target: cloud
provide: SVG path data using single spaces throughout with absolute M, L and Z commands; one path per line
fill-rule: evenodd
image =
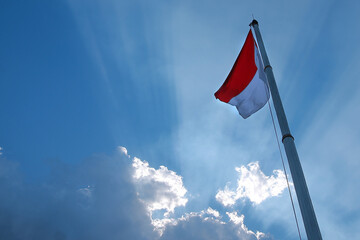
M 147 162 L 134 157 L 132 165 L 133 169 L 132 177 L 133 177 L 137 191 L 139 197 L 146 207 L 152 220 L 153 225 L 159 230 L 163 229 L 166 224 L 170 224 L 171 222 L 168 218 L 162 219 L 164 217 L 168 217 L 170 213 L 174 213 L 175 207 L 185 206 L 188 200 L 185 196 L 187 192 L 186 188 L 183 185 L 182 177 L 178 175 L 164 166 L 162 166 L 158 169 L 151 168 Z M 158 210 L 164 210 L 166 211 L 157 218 L 153 218 L 153 212 Z
M 126 148 L 122 146 L 118 146 L 118 148 L 117 148 L 119 152 L 125 155 L 126 156 L 130 157 L 128 154 L 128 152 Z
M 209 207 L 206 211 L 204 210 L 198 212 L 194 212 L 186 213 L 185 214 L 178 218 L 170 218 L 156 219 L 153 221 L 154 225 L 159 232 L 161 237 L 162 236 L 165 229 L 170 226 L 174 226 L 178 225 L 179 222 L 183 221 L 187 221 L 192 217 L 197 216 L 202 218 L 206 221 L 210 219 L 215 220 L 222 224 L 227 224 L 224 222 L 220 221 L 221 217 L 219 212 Z
M 195 212 L 188 213 L 176 220 L 173 220 L 171 225 L 166 227 L 161 239 L 170 239 L 174 240 L 179 239 L 236 239 L 244 240 L 257 239 L 271 239 L 271 237 L 261 232 L 257 232 L 255 233 L 247 228 L 244 223 L 244 215 L 238 216 L 236 212 L 227 213 L 230 220 L 227 222 L 222 221 L 220 216 L 213 216 L 218 215 L 217 211 L 210 208 L 205 211 Z
M 185 239 L 189 238 L 212 239 L 263 239 L 268 236 L 258 231 L 255 233 L 247 228 L 244 223 L 244 215 L 238 216 L 237 212 L 227 213 L 229 217 L 229 222 L 222 221 L 220 213 L 216 210 L 209 207 L 205 210 L 198 212 L 193 212 L 187 213 L 179 218 L 171 218 L 169 214 L 174 213 L 176 207 L 185 207 L 188 200 L 185 196 L 187 191 L 183 184 L 182 177 L 178 175 L 164 166 L 160 166 L 160 169 L 151 168 L 148 162 L 142 160 L 134 157 L 132 163 L 133 171 L 132 176 L 134 180 L 137 191 L 139 197 L 145 205 L 149 213 L 154 229 L 158 231 L 162 239 Z M 152 214 L 158 210 L 164 210 L 166 212 L 155 218 Z M 213 235 L 211 231 L 216 231 L 218 235 Z
M 244 198 L 248 198 L 251 202 L 255 204 L 259 204 L 268 198 L 271 197 L 280 195 L 287 186 L 284 172 L 280 170 L 273 170 L 274 175 L 270 176 L 266 176 L 261 170 L 258 162 L 252 162 L 245 166 L 234 168 L 239 173 L 239 177 L 237 183 L 237 189 L 234 191 L 229 189 L 229 187 L 225 186 L 224 190 L 219 190 L 216 196 L 216 200 L 221 203 L 225 206 L 231 206 L 235 204 L 238 199 Z
M 227 213 L 229 219 L 226 223 L 218 211 L 210 207 L 203 211 L 186 213 L 176 219 L 173 214 L 177 207 L 184 207 L 189 200 L 185 197 L 187 191 L 183 184 L 182 177 L 162 165 L 157 169 L 150 167 L 149 163 L 135 157 L 130 161 L 125 147 L 118 147 L 113 156 L 101 155 L 95 155 L 77 165 L 69 165 L 59 162 L 54 162 L 48 179 L 39 184 L 32 184 L 24 181 L 17 164 L 0 156 L 0 194 L 7 197 L 0 198 L 0 239 L 149 239 L 267 239 L 265 234 L 248 230 L 244 223 L 244 216 L 236 213 Z M 153 219 L 153 213 L 160 210 L 166 211 L 159 217 Z
M 266 235 L 264 233 L 257 231 L 256 234 L 252 231 L 247 228 L 244 223 L 244 215 L 238 216 L 238 213 L 236 212 L 227 212 L 225 213 L 229 216 L 231 223 L 232 221 L 235 225 L 239 225 L 242 230 L 247 234 L 245 235 L 254 236 L 257 238 L 255 239 L 261 239 L 266 237 Z
M 122 154 L 116 153 L 112 156 L 102 155 L 96 155 L 77 165 L 70 165 L 59 162 L 54 162 L 49 177 L 40 183 L 28 182 L 18 168 L 18 163 L 5 159 L 4 155 L 0 156 L 0 215 L 0 239 L 128 239 L 158 239 L 158 235 L 154 230 L 144 204 L 138 199 L 130 173 L 132 172 L 131 163 L 127 157 Z
M 218 211 L 213 209 L 210 207 L 209 207 L 206 212 L 206 213 L 215 217 L 218 218 L 220 215 Z

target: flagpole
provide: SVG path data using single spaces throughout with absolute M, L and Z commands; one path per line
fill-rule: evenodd
M 288 123 L 275 80 L 271 65 L 267 56 L 263 41 L 260 32 L 257 21 L 254 19 L 250 24 L 254 29 L 257 41 L 264 65 L 264 70 L 267 77 L 274 106 L 279 123 L 282 135 L 282 139 L 287 157 L 299 204 L 308 240 L 321 240 L 322 238 L 318 223 L 316 217 L 303 172 L 299 158 L 294 141 L 294 137 L 291 135 Z

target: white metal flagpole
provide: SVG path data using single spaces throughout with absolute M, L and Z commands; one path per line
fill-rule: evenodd
M 258 26 L 258 22 L 254 19 L 250 24 L 254 29 L 258 45 L 264 65 L 264 70 L 267 77 L 274 106 L 279 123 L 282 135 L 282 139 L 289 164 L 291 173 L 295 188 L 307 236 L 309 240 L 321 240 L 322 238 L 321 234 L 314 210 L 305 179 L 299 158 L 294 141 L 294 138 L 291 134 L 284 110 L 273 73 L 264 45 Z

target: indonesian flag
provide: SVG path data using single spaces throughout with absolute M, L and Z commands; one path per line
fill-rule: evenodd
M 263 107 L 269 99 L 269 93 L 266 76 L 264 70 L 263 64 L 260 56 L 259 51 L 251 30 L 250 29 L 243 47 L 240 52 L 228 76 L 223 84 L 215 94 L 216 98 L 222 101 L 230 104 L 236 107 L 240 115 L 245 119 Z

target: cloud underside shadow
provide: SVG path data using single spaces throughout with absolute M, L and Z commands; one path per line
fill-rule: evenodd
M 42 184 L 32 184 L 25 181 L 18 168 L 17 163 L 0 156 L 0 182 L 1 196 L 7 196 L 0 199 L 0 239 L 154 239 L 268 239 L 267 235 L 258 231 L 251 231 L 244 224 L 244 215 L 240 215 L 236 212 L 226 212 L 227 221 L 217 210 L 210 208 L 196 212 L 185 213 L 180 217 L 173 217 L 177 207 L 185 207 L 188 201 L 186 188 L 183 184 L 181 176 L 163 166 L 158 169 L 152 168 L 147 162 L 135 157 L 131 159 L 125 147 L 119 147 L 112 156 L 102 155 L 97 155 L 85 160 L 77 165 L 69 165 L 58 162 L 54 163 L 49 176 Z M 164 211 L 155 218 L 152 212 L 160 210 Z

